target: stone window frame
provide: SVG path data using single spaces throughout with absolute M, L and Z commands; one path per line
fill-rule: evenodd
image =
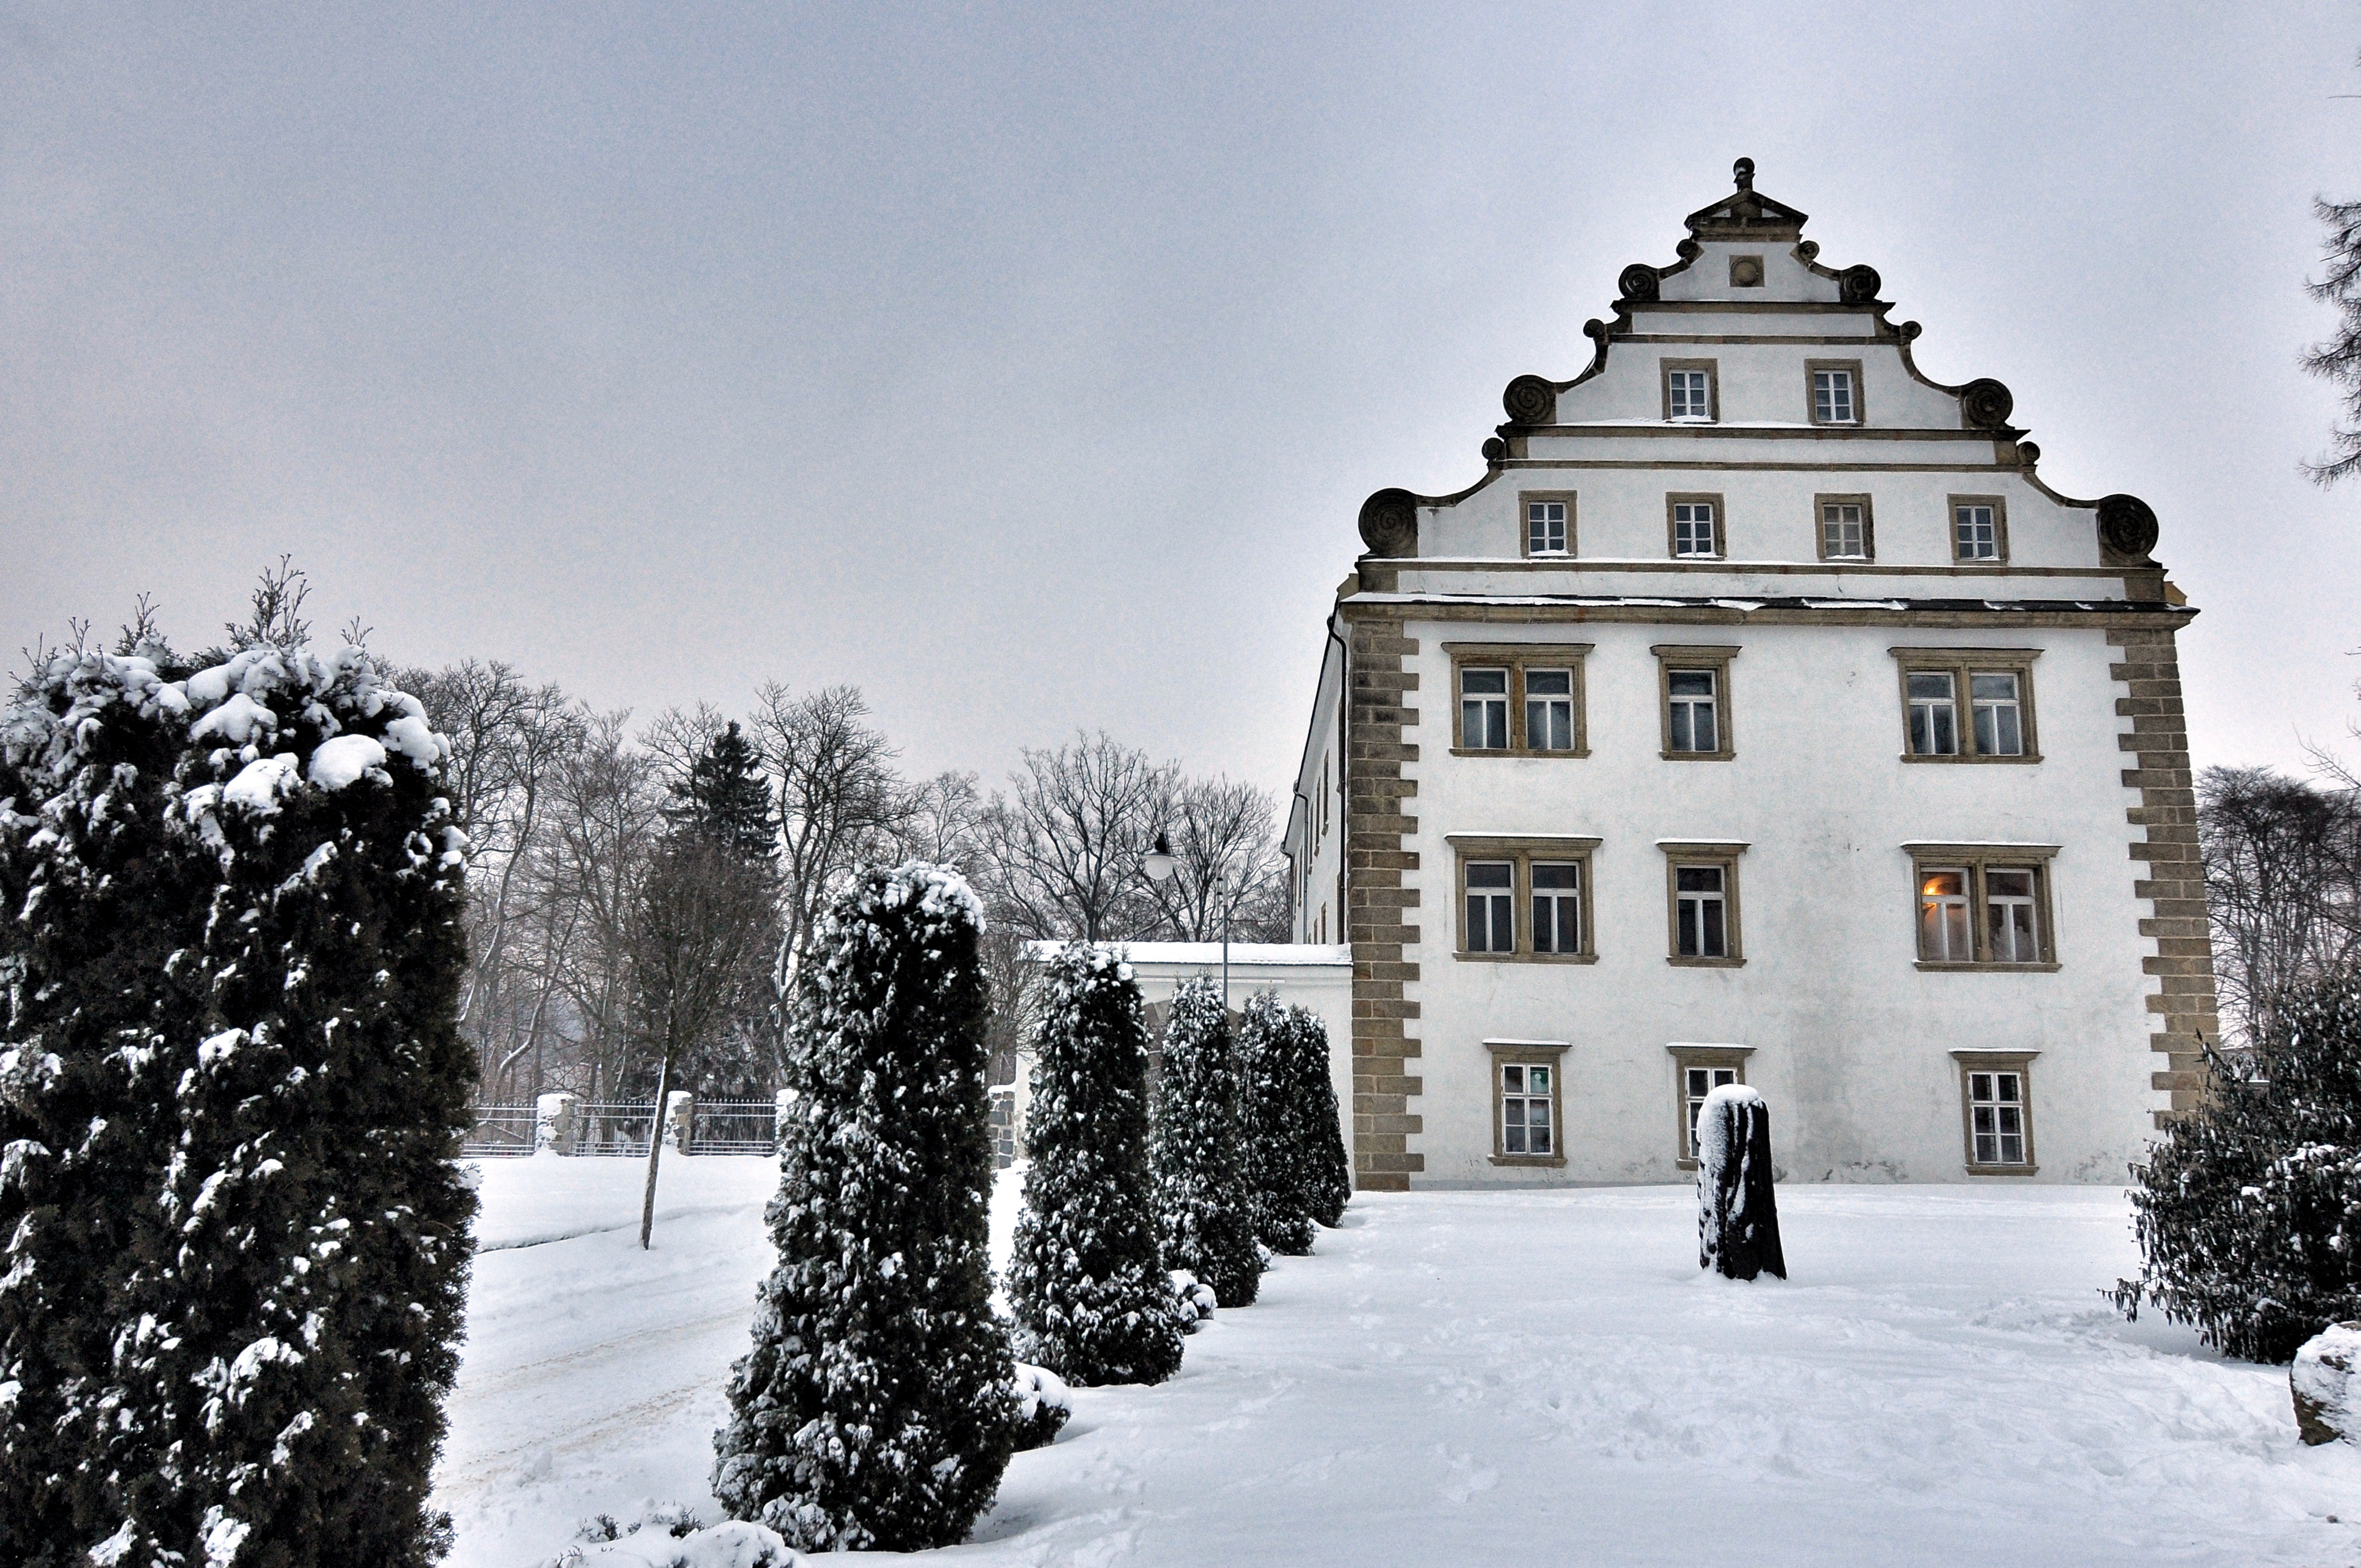
M 1865 493 L 1819 493 L 1814 497 L 1812 523 L 1817 559 L 1823 562 L 1845 564 L 1871 564 L 1876 559 L 1873 510 L 1871 495 Z M 1825 511 L 1829 505 L 1858 505 L 1861 512 L 1863 552 L 1860 556 L 1836 556 L 1828 554 Z
M 1489 1058 L 1491 1146 L 1489 1161 L 1493 1166 L 1562 1168 L 1566 1165 L 1565 1130 L 1565 1096 L 1563 1060 L 1571 1042 L 1487 1038 L 1483 1043 Z M 1548 1067 L 1552 1072 L 1552 1154 L 1545 1156 L 1508 1154 L 1504 1149 L 1502 1068 L 1510 1065 Z
M 1670 388 L 1671 374 L 1675 371 L 1704 371 L 1707 376 L 1707 413 L 1702 420 L 1684 415 L 1678 422 L 1685 424 L 1711 424 L 1720 422 L 1719 361 L 1711 358 L 1665 358 L 1660 360 L 1661 418 L 1667 423 L 1675 422 Z
M 1671 966 L 1687 968 L 1736 968 L 1745 966 L 1739 862 L 1751 845 L 1740 840 L 1688 840 L 1659 839 L 1655 846 L 1664 854 L 1667 921 L 1666 961 Z M 1679 922 L 1677 872 L 1683 867 L 1715 866 L 1722 870 L 1726 952 L 1720 957 L 1684 956 L 1678 952 Z
M 1559 489 L 1519 490 L 1517 497 L 1517 516 L 1521 554 L 1527 559 L 1554 560 L 1572 559 L 1578 554 L 1576 491 Z M 1528 505 L 1536 502 L 1563 502 L 1566 510 L 1566 545 L 1562 553 L 1534 552 L 1532 547 Z
M 1589 643 L 1529 642 L 1490 643 L 1445 642 L 1442 646 L 1451 663 L 1451 753 L 1454 757 L 1577 760 L 1587 758 L 1586 658 L 1596 645 Z M 1571 750 L 1533 750 L 1525 744 L 1526 668 L 1564 669 L 1571 670 L 1572 746 Z M 1463 668 L 1504 668 L 1509 671 L 1509 718 L 1510 746 L 1504 748 L 1470 748 L 1466 745 L 1460 682 Z
M 1675 1042 L 1665 1046 L 1674 1066 L 1674 1080 L 1677 1169 L 1695 1171 L 1700 1163 L 1690 1151 L 1694 1133 L 1689 1118 L 1686 1078 L 1689 1069 L 1734 1069 L 1738 1084 L 1746 1084 L 1746 1061 L 1754 1052 L 1754 1047 Z
M 1974 973 L 2052 973 L 2059 970 L 2051 862 L 2061 849 L 2058 845 L 1913 841 L 1901 847 L 1910 858 L 1909 915 L 1915 966 L 1920 971 Z M 2031 868 L 2035 880 L 2035 906 L 2042 959 L 2037 962 L 1993 961 L 1989 959 L 1988 906 L 1984 882 L 1988 870 Z M 1975 958 L 1967 961 L 1933 959 L 1925 957 L 1919 903 L 1927 874 L 1938 870 L 1967 870 L 1970 934 Z
M 1861 428 L 1867 425 L 1863 361 L 1860 359 L 1806 359 L 1805 367 L 1804 387 L 1806 423 L 1818 428 L 1842 429 Z M 1817 417 L 1814 376 L 1817 371 L 1850 371 L 1851 378 L 1852 419 L 1823 421 Z
M 1902 761 L 1914 764 L 2038 764 L 2044 760 L 2040 751 L 2033 667 L 2044 651 L 2037 648 L 1993 648 L 1897 646 L 1888 649 L 1896 664 L 1903 740 Z M 2010 674 L 2017 676 L 2020 729 L 2025 750 L 2019 754 L 1986 754 L 1974 750 L 1972 677 L 1974 674 Z M 1946 673 L 1954 677 L 1954 723 L 1961 749 L 1954 754 L 1916 753 L 1910 749 L 1909 676 L 1915 673 Z
M 1596 909 L 1595 850 L 1603 840 L 1596 837 L 1564 835 L 1517 836 L 1450 834 L 1444 839 L 1454 851 L 1454 958 L 1459 961 L 1561 964 L 1593 964 L 1598 961 Z M 1540 953 L 1533 949 L 1532 864 L 1535 861 L 1576 864 L 1580 869 L 1581 951 Z M 1504 861 L 1512 863 L 1511 907 L 1514 935 L 1510 952 L 1468 950 L 1466 866 L 1471 862 L 1496 863 Z
M 2036 1125 L 2030 1069 L 2039 1050 L 1992 1051 L 1957 1049 L 1950 1052 L 1956 1065 L 1963 1140 L 1963 1166 L 1967 1175 L 1994 1177 L 2032 1177 L 2038 1174 L 2036 1140 Z M 2022 1164 L 1979 1163 L 1975 1157 L 1971 1079 L 1977 1072 L 2015 1072 L 2019 1078 L 2020 1103 L 2026 1159 Z
M 1739 644 L 1654 644 L 1650 649 L 1659 663 L 1660 756 L 1663 760 L 1686 762 L 1726 762 L 1735 760 L 1730 666 L 1742 649 Z M 1718 749 L 1712 751 L 1675 751 L 1672 744 L 1670 674 L 1675 667 L 1683 670 L 1709 669 L 1716 673 L 1716 735 Z
M 1946 496 L 1945 519 L 1948 554 L 1953 565 L 2004 566 L 2009 563 L 2010 554 L 2006 497 L 1995 494 L 1953 494 Z M 1957 512 L 1961 506 L 1988 506 L 1993 510 L 1995 555 L 1988 557 L 1963 556 L 1960 554 Z
M 1729 514 L 1723 493 L 1674 491 L 1665 493 L 1665 509 L 1667 559 L 1675 562 L 1723 561 L 1728 560 L 1730 547 Z M 1710 503 L 1713 508 L 1716 549 L 1709 554 L 1683 554 L 1678 552 L 1675 509 L 1680 504 Z

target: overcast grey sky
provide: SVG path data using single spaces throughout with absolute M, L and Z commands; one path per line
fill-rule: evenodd
M 1080 724 L 1283 791 L 1301 738 L 1329 598 L 1357 551 L 1357 504 L 1383 485 L 1444 492 L 1470 483 L 1511 376 L 1573 374 L 1626 263 L 1672 261 L 1683 214 L 1726 191 L 1734 157 L 1757 159 L 1759 189 L 1806 211 L 1827 262 L 1876 266 L 1930 376 L 2004 379 L 2057 488 L 2149 499 L 2174 578 L 2205 612 L 2182 641 L 2196 760 L 2295 764 L 2361 711 L 2361 483 L 2323 495 L 2297 468 L 2326 444 L 2334 399 L 2295 363 L 2331 320 L 2301 290 L 2319 264 L 2313 194 L 2361 196 L 2361 11 L 2324 5 L 1113 6 L 498 5 L 0 6 L 0 647 L 88 616 L 111 628 L 147 588 L 183 643 L 207 641 L 261 565 L 288 551 L 313 574 L 322 624 L 358 612 L 403 659 L 502 658 L 607 707 L 745 702 L 757 682 L 858 683 L 914 769 L 1006 767 Z

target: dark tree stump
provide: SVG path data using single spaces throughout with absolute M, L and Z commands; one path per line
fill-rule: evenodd
M 1759 1093 L 1745 1085 L 1726 1085 L 1713 1091 L 1701 1108 L 1697 1123 L 1700 1265 L 1735 1279 L 1752 1280 L 1765 1271 L 1783 1279 L 1787 1277 L 1776 1214 L 1767 1107 Z

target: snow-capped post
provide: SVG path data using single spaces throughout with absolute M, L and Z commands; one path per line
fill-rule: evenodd
M 790 1109 L 796 1097 L 796 1091 L 783 1089 L 777 1092 L 774 1098 L 773 1155 L 776 1156 L 781 1145 L 783 1129 L 790 1113 Z
M 2270 1025 L 2245 1053 L 2231 1057 L 2205 1042 L 2202 1059 L 2211 1088 L 2196 1108 L 2172 1119 L 2133 1174 L 2134 1226 L 2145 1264 L 2139 1279 L 2120 1281 L 2114 1295 L 2128 1314 L 2145 1299 L 2230 1356 L 2286 1364 L 2302 1343 L 2331 1324 L 2361 1317 L 2361 974 L 2349 972 L 2292 983 L 2274 1000 Z
M 751 1351 L 732 1366 L 730 1424 L 716 1435 L 715 1493 L 733 1517 L 768 1525 L 800 1551 L 928 1549 L 959 1543 L 994 1496 L 1016 1435 L 1017 1411 L 1007 1338 L 990 1305 L 987 1198 L 992 1178 L 986 1097 L 988 988 L 979 958 L 980 907 L 957 871 L 915 861 L 894 870 L 861 869 L 816 925 L 787 1002 L 782 1069 L 792 1095 L 779 1126 L 782 1187 L 765 1212 L 781 1261 L 759 1288 Z
M 1699 1168 L 1698 1174 L 1700 1265 L 1732 1278 L 1751 1281 L 1765 1271 L 1784 1279 L 1786 1271 L 1778 1231 L 1767 1106 L 1758 1092 L 1744 1084 L 1717 1087 L 1706 1099 L 1698 1115 Z
M 567 1156 L 575 1153 L 578 1099 L 569 1092 L 543 1093 L 535 1098 L 534 1152 Z
M 1331 1228 L 1338 1225 L 1352 1191 L 1351 1161 L 1345 1146 L 1340 1112 L 1331 1073 L 1330 1044 L 1323 1020 L 1312 1010 L 1299 1005 L 1289 1008 L 1289 1041 L 1297 1134 L 1303 1146 L 1307 1211 L 1319 1224 Z
M 78 846 L 7 836 L 10 893 L 41 894 L 38 917 L 79 920 L 114 893 L 81 880 L 105 856 L 132 852 L 126 930 L 34 935 L 32 949 L 4 955 L 17 975 L 13 1047 L 4 1068 L 11 1120 L 75 1092 L 88 1143 L 35 1141 L 71 1154 L 90 1213 L 63 1213 L 107 1288 L 108 1342 L 70 1377 L 27 1364 L 15 1333 L 23 1291 L 0 1293 L 9 1399 L 0 1452 L 0 1559 L 12 1562 L 427 1563 L 447 1529 L 428 1508 L 428 1475 L 454 1372 L 475 1199 L 456 1168 L 476 1065 L 456 1025 L 465 850 L 442 794 L 445 749 L 416 701 L 385 684 L 366 652 L 256 638 L 223 663 L 183 675 L 161 652 L 86 673 L 113 688 L 99 723 L 69 735 L 74 672 L 40 684 L 7 723 L 11 771 L 47 773 L 43 817 L 126 830 Z M 18 1438 L 39 1421 L 51 1496 L 19 1508 Z M 53 1009 L 127 992 L 139 1016 L 69 1019 Z M 17 1533 L 62 1502 L 77 1518 L 29 1549 Z M 16 1148 L 7 1208 L 49 1161 Z M 93 1121 L 114 1080 L 130 1089 L 120 1124 Z M 80 1353 L 74 1325 L 58 1321 L 44 1335 Z M 101 1142 L 101 1129 L 145 1143 L 145 1152 Z M 104 1411 L 103 1434 L 80 1416 Z
M 1128 966 L 1105 950 L 1079 943 L 1061 948 L 1042 968 L 1034 1045 L 1028 1168 L 1006 1280 L 1017 1356 L 1078 1384 L 1159 1383 L 1179 1370 L 1184 1328 L 1159 1253 L 1148 1172 L 1145 1006 Z
M 2323 1444 L 2341 1439 L 2361 1445 L 2361 1321 L 2333 1324 L 2298 1348 L 2290 1366 L 2290 1391 L 2300 1435 L 2306 1444 Z
M 1224 1308 L 1249 1306 L 1257 1297 L 1261 1261 L 1253 1229 L 1252 1198 L 1244 1175 L 1237 1066 L 1225 1009 L 1213 984 L 1202 976 L 1184 981 L 1170 1003 L 1160 1078 L 1154 1104 L 1152 1163 L 1159 1243 L 1167 1267 L 1188 1271 L 1211 1288 Z
M 1293 1022 L 1272 991 L 1261 991 L 1246 1000 L 1236 1034 L 1241 1088 L 1242 1163 L 1257 1239 L 1275 1254 L 1299 1255 L 1310 1252 L 1314 1230 L 1310 1195 L 1312 1152 L 1303 1142 L 1302 1111 L 1293 1067 Z
M 686 1091 L 671 1091 L 666 1095 L 664 1105 L 664 1140 L 668 1147 L 685 1156 L 692 1152 L 694 1120 L 694 1093 Z

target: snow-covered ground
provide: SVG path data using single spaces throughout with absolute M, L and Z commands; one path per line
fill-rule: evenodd
M 1692 1195 L 1676 1188 L 1363 1196 L 1310 1258 L 1280 1260 L 1254 1308 L 1223 1313 L 1190 1340 L 1184 1372 L 1163 1387 L 1075 1390 L 1076 1417 L 1052 1448 L 1018 1455 L 972 1543 L 941 1556 L 984 1564 L 1658 1563 L 1693 1559 L 1805 1564 L 2353 1564 L 2361 1552 L 2361 1449 L 2298 1443 L 2284 1370 L 2221 1361 L 2162 1323 L 2124 1324 L 2096 1293 L 2135 1266 L 2121 1193 L 2085 1188 L 1780 1188 L 1790 1282 L 1739 1286 L 1696 1269 Z M 707 1488 L 728 1363 L 743 1349 L 754 1283 L 771 1262 L 760 1212 L 775 1176 L 763 1159 L 668 1159 L 653 1252 L 637 1250 L 639 1167 L 622 1161 L 488 1161 L 480 1258 L 437 1500 L 456 1520 L 456 1568 L 527 1568 L 559 1551 L 581 1517 L 673 1499 L 719 1517 Z M 1005 1180 L 995 1203 L 995 1246 L 1005 1248 L 1015 1190 Z

